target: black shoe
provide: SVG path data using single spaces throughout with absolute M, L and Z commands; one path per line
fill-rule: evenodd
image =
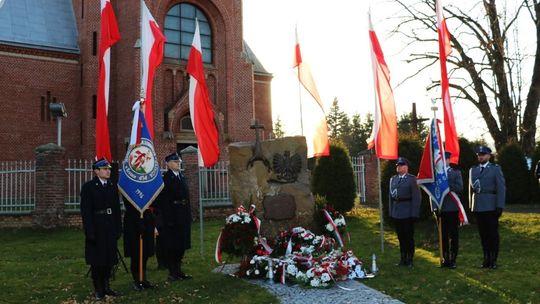
M 99 301 L 104 299 L 105 298 L 105 294 L 101 291 L 96 291 L 95 294 L 95 299 Z
M 135 281 L 134 281 L 132 285 L 134 290 L 136 291 L 140 291 L 144 290 L 144 288 L 141 282 Z
M 114 296 L 112 297 L 118 296 L 118 293 L 111 289 L 109 283 L 107 282 L 105 282 L 104 289 L 104 294 L 110 296 Z
M 188 280 L 194 278 L 190 275 L 186 274 L 182 272 L 180 272 L 178 276 L 181 280 Z
M 118 296 L 118 293 L 113 290 L 109 288 L 110 289 L 106 289 L 104 292 L 104 294 L 110 296 L 114 297 Z
M 141 285 L 144 289 L 153 289 L 156 287 L 148 281 L 146 280 L 144 280 L 140 283 Z
M 182 279 L 178 276 L 169 274 L 167 278 L 168 281 L 172 282 L 181 280 Z
M 448 263 L 446 267 L 450 269 L 456 269 L 457 267 L 455 263 L 456 262 L 452 262 Z
M 494 270 L 497 269 L 497 263 L 496 262 L 492 262 L 489 267 L 489 268 Z

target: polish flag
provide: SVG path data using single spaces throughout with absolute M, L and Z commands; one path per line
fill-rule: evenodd
M 309 101 L 302 104 L 304 105 L 301 119 L 305 122 L 306 130 L 304 135 L 306 139 L 307 149 L 307 157 L 309 158 L 330 155 L 328 137 L 328 131 L 325 112 L 323 103 L 320 97 L 308 64 L 304 63 L 302 59 L 298 37 L 298 33 L 296 31 L 295 59 L 293 68 L 297 68 L 298 78 L 299 82 L 302 84 L 303 92 L 307 92 L 302 96 L 309 96 Z
M 200 166 L 209 167 L 213 166 L 219 159 L 218 133 L 205 79 L 205 75 L 202 57 L 202 51 L 198 20 L 196 20 L 195 31 L 186 69 L 187 73 L 190 75 L 189 88 L 189 99 L 190 113 L 195 134 L 197 138 L 199 163 Z
M 375 108 L 374 123 L 371 137 L 367 140 L 369 149 L 375 147 L 376 154 L 379 159 L 398 159 L 398 141 L 397 122 L 394 97 L 390 82 L 390 73 L 385 61 L 384 56 L 377 37 L 372 25 L 371 16 L 369 13 L 369 33 L 371 44 L 371 52 L 375 94 Z
M 145 100 L 141 105 L 141 109 L 145 115 L 146 120 L 149 132 L 153 141 L 154 135 L 153 110 L 152 97 L 153 81 L 155 71 L 162 61 L 165 38 L 158 25 L 145 4 L 144 0 L 141 0 L 141 59 L 142 65 L 141 92 Z
M 120 36 L 114 12 L 109 0 L 101 0 L 101 23 L 99 47 L 99 72 L 98 89 L 96 111 L 96 159 L 104 158 L 112 162 L 111 156 L 110 141 L 108 123 L 109 88 L 110 78 L 110 54 L 111 46 L 115 44 L 120 38 Z
M 443 13 L 442 0 L 436 0 L 436 7 L 439 48 L 441 72 L 441 87 L 444 117 L 445 150 L 452 153 L 450 163 L 458 164 L 459 160 L 460 149 L 456 129 L 453 111 L 449 93 L 449 83 L 446 63 L 447 57 L 451 52 L 450 35 L 448 31 Z

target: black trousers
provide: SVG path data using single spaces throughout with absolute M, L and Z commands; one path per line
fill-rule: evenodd
M 94 281 L 105 280 L 109 280 L 111 276 L 112 268 L 111 266 L 102 266 L 92 265 L 90 266 L 91 272 L 91 277 Z
M 169 275 L 175 276 L 179 275 L 181 271 L 181 266 L 182 260 L 184 256 L 185 250 L 181 249 L 183 250 L 170 250 L 166 251 L 165 255 L 166 259 L 166 265 L 169 271 Z
M 484 252 L 489 252 L 493 254 L 498 255 L 499 247 L 499 232 L 498 228 L 499 224 L 499 218 L 496 211 L 488 211 L 486 212 L 477 212 L 475 213 L 477 221 L 478 229 L 480 235 L 482 247 Z
M 404 219 L 394 219 L 396 224 L 396 234 L 397 232 L 400 248 L 401 254 L 407 254 L 414 255 L 415 246 L 414 243 L 414 218 L 406 218 Z
M 441 221 L 442 243 L 443 256 L 450 256 L 450 254 L 457 256 L 459 247 L 459 234 L 458 230 L 459 224 L 459 218 L 458 211 L 453 211 L 449 212 L 441 212 Z
M 159 267 L 165 267 L 165 258 L 166 253 L 161 242 L 161 239 L 159 235 L 155 238 L 155 253 L 158 266 Z
M 146 280 L 146 268 L 148 257 L 143 256 L 142 265 L 142 281 L 140 278 L 140 265 L 139 254 L 135 254 L 137 255 L 132 256 L 130 260 L 130 269 L 132 276 L 133 280 L 136 282 L 141 282 Z

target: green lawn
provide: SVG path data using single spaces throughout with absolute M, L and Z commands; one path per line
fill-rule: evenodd
M 370 268 L 372 252 L 376 254 L 380 272 L 376 278 L 362 282 L 407 303 L 540 303 L 540 266 L 538 248 L 540 237 L 540 213 L 505 213 L 501 219 L 501 250 L 498 269 L 494 271 L 476 268 L 481 261 L 480 241 L 475 226 L 461 228 L 461 249 L 456 270 L 439 269 L 435 226 L 431 220 L 418 224 L 415 238 L 418 246 L 413 269 L 392 266 L 398 259 L 397 239 L 391 228 L 386 231 L 385 253 L 380 253 L 377 210 L 371 209 L 358 209 L 347 219 L 351 235 L 351 248 Z M 0 303 L 92 303 L 91 280 L 85 276 L 87 270 L 83 256 L 83 236 L 81 230 L 63 229 L 48 231 L 25 229 L 0 229 Z M 185 269 L 196 279 L 177 283 L 166 283 L 166 271 L 156 271 L 155 258 L 150 259 L 148 278 L 160 288 L 151 291 L 137 292 L 131 290 L 131 277 L 121 269 L 111 286 L 123 295 L 109 302 L 119 303 L 278 303 L 277 299 L 262 289 L 241 280 L 210 272 L 216 265 L 213 259 L 213 247 L 223 221 L 205 221 L 205 257 L 199 257 L 199 240 L 198 223 L 194 224 L 193 239 L 194 247 L 187 255 Z

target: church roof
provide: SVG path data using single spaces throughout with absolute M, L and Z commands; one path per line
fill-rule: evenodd
M 78 38 L 78 33 L 72 4 L 72 0 L 5 0 L 4 4 L 0 7 L 0 44 L 3 44 L 33 48 L 58 51 L 72 53 L 79 53 Z
M 243 44 L 244 46 L 244 52 L 247 58 L 254 66 L 254 72 L 260 74 L 272 75 L 265 68 L 253 52 L 245 40 Z

